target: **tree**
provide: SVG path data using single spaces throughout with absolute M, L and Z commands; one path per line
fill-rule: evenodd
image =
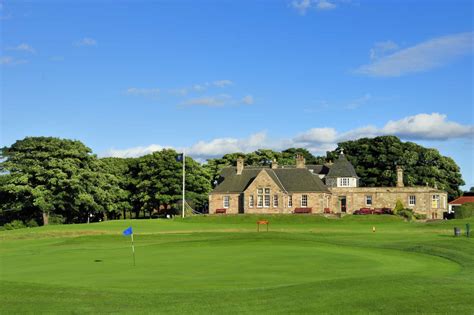
M 106 216 L 108 212 L 113 210 L 118 184 L 117 179 L 110 175 L 102 172 L 96 157 L 91 154 L 91 150 L 79 141 L 47 137 L 28 137 L 22 140 L 16 141 L 12 146 L 1 149 L 3 161 L 0 163 L 1 179 L 0 191 L 2 214 L 10 212 L 25 219 L 30 218 L 35 218 L 47 225 L 51 214 L 61 215 L 65 217 L 68 223 L 85 221 L 89 213 L 100 213 Z
M 137 200 L 139 201 L 141 210 L 151 212 L 162 207 L 167 211 L 173 203 L 174 204 L 182 198 L 182 162 L 177 162 L 176 158 L 178 154 L 175 150 L 166 149 L 139 158 L 137 166 L 138 171 L 137 176 Z M 186 198 L 191 198 L 200 205 L 207 200 L 207 195 L 211 189 L 209 173 L 190 157 L 186 157 Z
M 432 187 L 436 186 L 439 188 L 447 191 L 450 199 L 456 198 L 461 192 L 458 187 L 464 184 L 461 175 L 459 166 L 451 158 L 443 156 L 435 149 L 425 148 L 417 144 L 410 142 L 403 142 L 398 138 L 394 136 L 383 136 L 372 138 L 363 138 L 352 141 L 340 142 L 336 150 L 327 153 L 327 160 L 335 160 L 343 149 L 349 160 L 353 164 L 360 179 L 361 186 L 371 187 L 378 186 L 394 186 L 396 183 L 396 165 L 404 167 L 405 184 L 409 186 L 424 186 L 427 184 Z

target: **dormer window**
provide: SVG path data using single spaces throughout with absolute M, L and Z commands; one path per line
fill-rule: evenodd
M 343 177 L 345 178 L 340 178 L 340 186 L 343 187 L 349 187 L 350 185 L 350 178 L 347 178 Z

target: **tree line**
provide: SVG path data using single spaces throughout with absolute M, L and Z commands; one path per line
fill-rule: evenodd
M 150 217 L 155 213 L 176 213 L 181 198 L 182 162 L 177 161 L 178 151 L 166 149 L 136 158 L 99 158 L 80 141 L 50 137 L 28 137 L 1 149 L 0 164 L 0 225 L 16 220 L 41 224 L 56 223 L 79 223 L 91 220 Z M 340 142 L 335 150 L 327 152 L 325 156 L 315 156 L 305 148 L 291 148 L 280 152 L 263 148 L 250 153 L 229 153 L 220 158 L 213 158 L 202 164 L 186 156 L 186 200 L 195 210 L 206 211 L 208 194 L 217 182 L 221 171 L 225 166 L 234 165 L 238 157 L 244 157 L 246 165 L 269 166 L 275 160 L 280 165 L 295 165 L 295 154 L 303 154 L 307 164 L 326 164 L 337 159 L 342 149 L 354 166 L 359 177 L 361 186 L 394 186 L 396 182 L 396 164 L 405 168 L 405 181 L 408 186 L 428 184 L 447 191 L 451 199 L 460 195 L 459 186 L 464 184 L 459 168 L 453 159 L 441 155 L 437 150 L 426 148 L 411 142 L 403 142 L 394 135 Z

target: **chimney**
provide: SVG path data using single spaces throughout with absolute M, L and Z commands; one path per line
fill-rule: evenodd
M 396 170 L 397 172 L 397 182 L 396 187 L 404 187 L 403 174 L 403 168 L 401 166 L 397 166 Z
M 272 163 L 271 164 L 271 168 L 273 169 L 277 169 L 278 167 L 278 163 L 276 159 L 273 159 Z
M 302 154 L 297 154 L 296 157 L 296 168 L 305 168 L 305 159 Z
M 236 163 L 237 169 L 237 175 L 241 175 L 244 168 L 244 159 L 240 157 L 238 158 L 237 159 L 237 165 Z

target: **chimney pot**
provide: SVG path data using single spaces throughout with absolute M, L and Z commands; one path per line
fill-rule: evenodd
M 238 159 L 237 157 L 237 162 L 236 166 L 237 170 L 237 175 L 241 175 L 243 171 L 244 165 L 244 159 L 240 157 Z
M 396 170 L 397 172 L 397 182 L 396 187 L 404 187 L 403 172 L 403 168 L 401 166 L 397 166 Z
M 305 168 L 305 159 L 302 154 L 297 154 L 296 157 L 296 168 Z
M 271 168 L 273 169 L 277 169 L 278 167 L 278 163 L 276 159 L 273 159 L 272 163 L 271 164 Z

